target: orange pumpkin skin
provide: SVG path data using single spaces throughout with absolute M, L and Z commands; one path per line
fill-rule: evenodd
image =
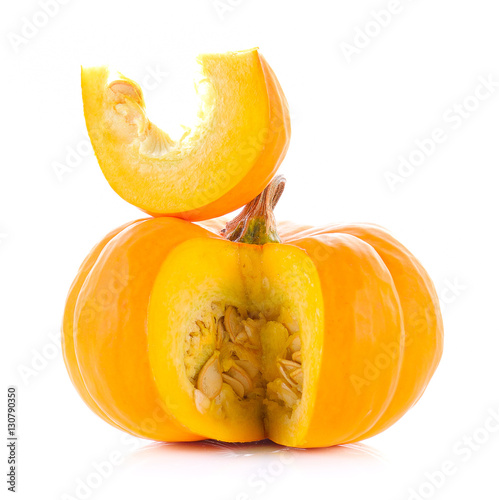
M 331 226 L 323 228 L 302 227 L 286 223 L 278 225 L 283 244 L 259 245 L 262 257 L 276 245 L 297 247 L 307 254 L 319 277 L 323 303 L 324 329 L 316 335 L 321 344 L 320 359 L 310 360 L 316 365 L 309 413 L 306 421 L 296 423 L 298 431 L 290 431 L 277 422 L 269 425 L 265 435 L 279 444 L 302 447 L 320 447 L 361 440 L 379 433 L 397 421 L 421 396 L 441 357 L 443 340 L 442 323 L 436 293 L 429 277 L 417 260 L 399 243 L 383 229 L 369 224 Z M 97 257 L 90 271 L 91 258 L 80 271 L 68 301 L 64 331 L 65 359 L 73 382 L 88 405 L 105 420 L 132 434 L 161 441 L 192 441 L 205 437 L 217 439 L 217 434 L 194 432 L 178 421 L 151 373 L 147 349 L 147 310 L 152 288 L 160 267 L 171 251 L 190 239 L 219 239 L 243 252 L 251 245 L 226 241 L 216 233 L 223 224 L 219 221 L 196 224 L 166 217 L 136 222 L 109 237 L 90 254 Z M 244 429 L 225 440 L 244 441 L 266 437 L 245 434 Z M 75 340 L 72 344 L 71 317 L 75 319 Z M 293 287 L 292 272 L 284 278 Z M 366 375 L 366 365 L 372 368 Z
M 372 248 L 381 259 L 393 281 L 393 286 L 400 302 L 403 320 L 399 345 L 401 352 L 397 355 L 396 346 L 382 345 L 374 359 L 370 359 L 374 366 L 373 376 L 386 369 L 384 365 L 387 356 L 392 356 L 392 362 L 400 361 L 399 375 L 395 379 L 393 393 L 387 398 L 385 407 L 373 419 L 373 424 L 360 429 L 349 437 L 340 441 L 345 442 L 358 441 L 374 436 L 391 426 L 405 414 L 421 397 L 436 369 L 440 361 L 443 350 L 443 325 L 437 293 L 430 277 L 419 261 L 399 242 L 386 230 L 373 224 L 353 224 L 331 225 L 319 228 L 308 226 L 298 226 L 288 222 L 279 224 L 279 230 L 283 243 L 296 245 L 307 250 L 317 267 L 326 267 L 328 259 L 323 259 L 327 253 L 320 239 L 326 235 L 332 237 L 345 234 L 364 242 Z M 365 389 L 364 384 L 370 385 L 371 381 L 365 376 L 358 379 L 359 372 L 349 379 L 355 390 L 350 396 L 353 401 L 362 395 Z M 323 290 L 335 285 L 329 276 L 321 274 Z M 328 419 L 327 413 L 317 407 L 318 419 Z M 327 380 L 329 376 L 327 364 L 319 380 Z M 316 437 L 320 442 L 323 438 L 320 434 Z M 331 338 L 336 334 L 331 330 Z
M 92 269 L 97 259 L 108 242 L 126 228 L 135 223 L 129 222 L 110 232 L 92 249 L 81 265 L 68 293 L 63 319 L 61 342 L 64 362 L 72 383 L 80 396 L 87 405 L 92 410 L 105 421 L 114 426 L 121 429 L 121 427 L 111 420 L 99 407 L 89 394 L 82 377 L 76 357 L 74 342 L 74 330 L 73 326 L 75 308 L 77 299 L 86 278 Z
M 106 421 L 136 436 L 161 441 L 192 441 L 200 438 L 177 424 L 162 405 L 148 366 L 146 327 L 147 303 L 156 272 L 169 251 L 181 242 L 193 237 L 209 234 L 206 230 L 174 218 L 158 218 L 135 221 L 109 234 L 91 253 L 77 275 L 66 304 L 63 338 L 66 365 L 76 388 L 89 407 Z

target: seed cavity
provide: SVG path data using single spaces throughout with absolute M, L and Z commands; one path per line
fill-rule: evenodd
M 135 139 L 138 140 L 139 153 L 142 155 L 157 158 L 163 157 L 178 145 L 168 134 L 155 125 L 147 118 L 145 110 L 145 104 L 142 91 L 138 85 L 131 80 L 125 79 L 115 80 L 108 84 L 111 98 L 114 103 L 114 109 L 119 116 L 123 119 L 125 123 L 134 127 L 134 131 Z
M 219 302 L 212 302 L 210 311 L 202 319 L 196 320 L 186 338 L 185 359 L 187 373 L 194 386 L 194 400 L 197 410 L 204 415 L 209 411 L 212 403 L 217 404 L 224 395 L 224 391 L 230 391 L 241 400 L 249 398 L 258 398 L 272 401 L 290 411 L 299 403 L 303 389 L 304 377 L 301 352 L 302 346 L 298 322 L 286 312 L 283 331 L 288 333 L 287 341 L 283 345 L 283 352 L 275 358 L 274 380 L 264 380 L 262 374 L 262 350 L 261 333 L 268 321 L 262 313 L 254 312 L 250 313 L 244 308 L 231 305 L 224 306 Z

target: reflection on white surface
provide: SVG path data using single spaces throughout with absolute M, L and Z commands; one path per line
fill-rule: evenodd
M 208 440 L 195 443 L 152 444 L 135 451 L 128 456 L 123 465 L 120 476 L 113 484 L 113 492 L 118 484 L 131 495 L 126 483 L 133 488 L 136 482 L 129 478 L 140 477 L 144 479 L 142 491 L 150 491 L 158 498 L 168 498 L 167 492 L 162 496 L 157 496 L 159 487 L 168 487 L 175 491 L 185 491 L 185 498 L 203 498 L 246 500 L 254 498 L 271 498 L 286 495 L 286 499 L 301 498 L 309 492 L 311 487 L 316 491 L 318 486 L 321 490 L 331 489 L 331 493 L 342 491 L 347 485 L 343 482 L 352 483 L 352 476 L 381 478 L 390 465 L 378 450 L 361 443 L 318 449 L 295 449 L 277 445 L 268 440 L 244 444 L 229 444 Z
M 213 440 L 205 440 L 191 443 L 156 443 L 142 447 L 129 455 L 129 463 L 139 462 L 143 460 L 155 460 L 167 459 L 171 456 L 180 457 L 189 457 L 193 459 L 209 456 L 210 460 L 224 461 L 228 459 L 244 457 L 291 456 L 295 459 L 299 457 L 304 460 L 312 461 L 317 458 L 327 456 L 329 461 L 340 460 L 343 464 L 345 460 L 352 459 L 369 462 L 387 462 L 380 452 L 374 448 L 361 443 L 348 444 L 326 448 L 305 449 L 284 447 L 267 440 L 249 443 L 226 443 Z

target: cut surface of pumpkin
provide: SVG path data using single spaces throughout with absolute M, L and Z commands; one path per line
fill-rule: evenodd
M 197 124 L 177 140 L 151 122 L 146 113 L 144 97 L 138 84 L 125 76 L 111 73 L 108 67 L 82 68 L 82 92 L 86 124 L 95 153 L 102 170 L 111 187 L 125 200 L 152 215 L 171 215 L 190 220 L 203 220 L 228 213 L 244 205 L 264 189 L 281 163 L 287 150 L 290 136 L 289 112 L 283 92 L 271 68 L 257 49 L 221 54 L 205 54 L 198 57 L 202 78 L 198 84 L 200 101 Z
M 178 246 L 169 256 L 161 268 L 152 291 L 148 318 L 148 349 L 153 373 L 159 388 L 164 388 L 164 400 L 176 410 L 176 419 L 193 432 L 226 441 L 254 441 L 268 436 L 278 442 L 302 442 L 311 409 L 319 366 L 311 360 L 320 358 L 323 309 L 319 278 L 311 261 L 302 250 L 286 245 L 235 245 L 230 242 L 202 238 L 191 240 Z M 289 273 L 293 273 L 293 287 L 289 286 Z M 171 391 L 172 384 L 178 384 L 179 391 Z

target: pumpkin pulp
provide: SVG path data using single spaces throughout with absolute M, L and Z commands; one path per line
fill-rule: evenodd
M 273 217 L 265 205 L 274 205 L 280 195 L 268 188 L 259 198 L 260 210 L 253 208 L 249 217 L 245 217 L 246 229 L 237 228 L 227 240 L 195 238 L 181 244 L 170 253 L 159 272 L 152 291 L 148 316 L 148 343 L 150 364 L 161 396 L 180 424 L 198 434 L 223 441 L 252 441 L 268 437 L 277 442 L 300 441 L 307 432 L 306 424 L 310 418 L 319 367 L 313 360 L 320 359 L 324 315 L 319 277 L 313 263 L 304 251 L 291 245 L 263 242 L 275 239 Z M 242 243 L 234 244 L 231 239 L 248 241 L 252 239 L 258 244 Z M 282 188 L 283 180 L 278 178 L 271 186 Z M 178 385 L 178 390 L 172 390 L 173 379 Z

